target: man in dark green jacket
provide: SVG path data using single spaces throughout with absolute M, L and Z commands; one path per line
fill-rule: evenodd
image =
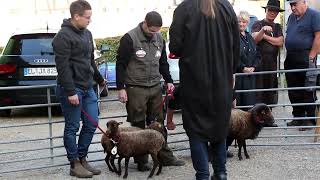
M 125 103 L 128 115 L 127 120 L 133 126 L 145 128 L 146 121 L 147 117 L 160 122 L 163 124 L 164 119 L 162 113 L 160 113 L 162 98 L 160 81 L 162 76 L 167 84 L 167 90 L 172 92 L 174 88 L 173 81 L 170 75 L 166 52 L 165 43 L 159 31 L 162 25 L 162 19 L 159 13 L 152 11 L 147 14 L 144 21 L 123 36 L 120 41 L 120 46 L 118 50 L 116 69 L 116 81 L 119 92 L 119 98 L 120 102 Z M 175 158 L 170 148 L 166 145 L 160 152 L 160 159 L 165 166 L 173 165 L 178 166 L 184 165 L 184 162 Z M 143 157 L 135 158 L 135 160 L 138 164 L 138 170 L 143 171 L 150 169 L 146 164 L 148 160 L 146 155 Z

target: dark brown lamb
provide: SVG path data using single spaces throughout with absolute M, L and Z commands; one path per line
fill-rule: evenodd
M 272 125 L 274 122 L 274 118 L 270 109 L 266 104 L 260 103 L 262 104 L 257 104 L 248 111 L 244 111 L 239 109 L 232 109 L 231 117 L 230 122 L 228 138 L 231 139 L 235 140 L 238 144 L 238 156 L 239 160 L 242 160 L 241 149 L 243 147 L 246 158 L 249 159 L 249 156 L 246 149 L 246 144 L 245 140 L 248 139 L 255 139 L 265 125 Z
M 162 165 L 158 159 L 158 154 L 160 150 L 161 150 L 165 143 L 165 139 L 161 133 L 155 130 L 150 129 L 140 130 L 129 132 L 124 132 L 119 129 L 119 123 L 115 121 L 109 121 L 107 125 L 108 126 L 109 138 L 116 142 L 117 150 L 117 154 L 119 155 L 118 164 L 119 168 L 117 173 L 121 176 L 121 160 L 125 157 L 125 173 L 123 178 L 127 178 L 128 174 L 128 165 L 130 157 L 139 156 L 147 154 L 150 154 L 153 160 L 153 167 L 150 173 L 149 177 L 152 177 L 157 166 L 160 166 L 156 174 L 160 174 L 162 169 Z
M 116 165 L 115 167 L 114 161 L 116 156 L 111 153 L 112 148 L 115 146 L 114 142 L 110 140 L 109 136 L 110 132 L 110 130 L 107 130 L 105 135 L 104 133 L 101 139 L 101 144 L 103 148 L 105 153 L 106 153 L 105 161 L 108 167 L 111 172 L 117 172 Z M 121 126 L 120 131 L 125 131 L 129 132 L 132 131 L 141 130 L 141 128 L 135 127 L 122 127 Z M 114 124 L 117 123 L 112 121 L 114 120 L 112 120 L 106 124 L 108 128 L 108 123 Z M 118 127 L 121 123 L 122 125 L 122 122 L 118 122 Z

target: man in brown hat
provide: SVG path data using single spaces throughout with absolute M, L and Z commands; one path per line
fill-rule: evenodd
M 276 71 L 279 63 L 278 59 L 279 49 L 283 44 L 284 39 L 282 29 L 280 24 L 274 22 L 275 18 L 278 16 L 279 12 L 283 12 L 284 10 L 280 8 L 280 0 L 269 0 L 266 7 L 261 7 L 265 9 L 266 16 L 263 20 L 255 22 L 252 27 L 251 31 L 253 32 L 252 35 L 257 44 L 258 49 L 261 54 L 261 63 L 259 67 L 257 67 L 257 71 Z M 277 80 L 277 74 L 272 74 L 257 75 L 257 88 L 269 89 L 270 88 L 277 88 L 278 83 Z M 267 91 L 263 92 L 257 92 L 257 102 L 268 104 L 276 104 L 278 100 L 277 91 Z M 275 123 L 273 126 L 277 126 Z

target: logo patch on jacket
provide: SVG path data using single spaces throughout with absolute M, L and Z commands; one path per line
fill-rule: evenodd
M 142 49 L 138 50 L 137 50 L 135 54 L 136 54 L 137 57 L 142 58 L 146 56 L 146 52 Z
M 161 57 L 161 53 L 160 50 L 157 50 L 155 56 L 155 57 L 159 58 L 157 57 Z

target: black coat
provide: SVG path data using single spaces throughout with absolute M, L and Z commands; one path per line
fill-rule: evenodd
M 180 57 L 179 65 L 180 69 L 180 80 L 183 126 L 189 136 L 194 136 L 203 140 L 214 142 L 221 141 L 226 137 L 231 110 L 232 94 L 232 75 L 235 71 L 236 65 L 239 58 L 239 31 L 237 18 L 230 3 L 226 0 L 216 0 L 216 16 L 213 20 L 203 15 L 199 8 L 199 0 L 185 0 L 175 10 L 172 24 L 170 28 L 170 42 L 169 47 L 171 52 Z
M 243 73 L 244 68 L 247 67 L 253 67 L 257 68 L 260 65 L 261 59 L 260 53 L 258 52 L 257 47 L 254 40 L 251 35 L 247 32 L 246 32 L 244 37 L 241 33 L 240 36 L 240 64 L 237 71 L 239 73 Z M 256 89 L 256 75 L 244 75 L 240 76 L 236 76 L 236 88 L 237 90 L 241 90 Z M 256 101 L 256 92 L 240 92 L 242 93 L 237 93 L 236 98 L 237 96 L 237 106 L 255 105 Z

